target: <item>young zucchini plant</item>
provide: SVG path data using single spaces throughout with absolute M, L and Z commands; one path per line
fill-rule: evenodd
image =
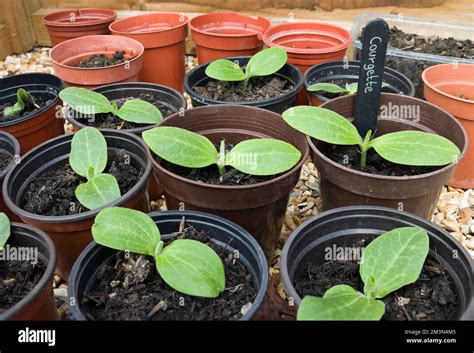
M 162 119 L 162 114 L 153 104 L 139 99 L 131 99 L 126 101 L 119 109 L 115 101 L 111 103 L 104 95 L 84 88 L 69 87 L 62 90 L 59 95 L 62 101 L 78 113 L 90 115 L 91 114 L 110 113 L 126 121 L 139 124 L 158 124 Z
M 0 213 L 0 251 L 1 253 L 4 249 L 5 245 L 8 240 L 10 236 L 11 231 L 11 227 L 10 222 L 8 218 L 5 213 L 1 212 Z
M 159 127 L 143 132 L 142 136 L 145 142 L 155 154 L 169 162 L 183 167 L 194 168 L 201 168 L 216 164 L 221 177 L 225 172 L 225 166 L 231 166 L 244 173 L 254 175 L 272 175 L 284 172 L 292 168 L 298 162 L 301 157 L 300 151 L 289 143 L 280 140 L 264 138 L 245 140 L 235 145 L 230 151 L 226 152 L 225 141 L 221 140 L 219 152 L 211 141 L 206 137 L 184 129 L 173 127 Z
M 418 279 L 429 251 L 429 237 L 423 229 L 416 227 L 403 227 L 394 229 L 376 238 L 364 250 L 360 264 L 359 272 L 364 285 L 364 293 L 360 293 L 348 285 L 343 284 L 334 286 L 328 289 L 322 297 L 307 296 L 303 298 L 298 309 L 297 320 L 380 320 L 385 312 L 385 306 L 383 302 L 377 299 L 383 298 L 402 287 L 414 282 Z
M 71 150 L 69 160 L 70 165 L 74 172 L 87 179 L 87 182 L 79 185 L 75 191 L 75 196 L 82 205 L 91 210 L 101 207 L 121 197 L 121 195 L 118 183 L 114 176 L 106 173 L 102 173 L 106 167 L 108 157 L 106 140 L 97 128 L 89 127 L 85 127 L 74 134 L 71 144 Z
M 289 125 L 303 133 L 318 140 L 337 145 L 358 145 L 360 153 L 360 167 L 366 167 L 367 151 L 372 148 L 383 158 L 393 163 L 414 166 L 442 166 L 457 161 L 461 153 L 458 147 L 451 141 L 441 136 L 430 133 L 409 130 L 390 133 L 371 139 L 372 132 L 370 129 L 364 139 L 360 136 L 355 126 L 348 120 L 337 113 L 324 108 L 305 106 L 298 106 L 286 110 L 283 114 L 283 118 Z
M 4 116 L 13 116 L 21 114 L 29 103 L 37 108 L 39 108 L 39 107 L 36 103 L 34 97 L 24 89 L 23 88 L 19 88 L 16 95 L 17 97 L 17 101 L 13 106 L 9 106 L 5 108 L 3 112 Z
M 247 89 L 249 79 L 258 76 L 268 76 L 273 74 L 282 68 L 287 63 L 287 54 L 285 50 L 280 48 L 269 48 L 259 52 L 250 58 L 245 68 L 245 71 L 240 67 L 238 63 L 224 59 L 217 60 L 210 63 L 205 70 L 206 75 L 216 80 L 223 81 L 241 81 L 244 93 Z
M 218 297 L 225 287 L 225 273 L 222 261 L 215 251 L 205 244 L 195 240 L 187 239 L 177 239 L 165 246 L 161 238 L 160 232 L 155 223 L 149 216 L 139 211 L 117 207 L 111 207 L 99 212 L 92 227 L 93 238 L 97 243 L 110 248 L 154 257 L 157 270 L 162 279 L 171 287 L 181 293 L 194 296 L 213 298 Z
M 350 84 L 346 83 L 344 87 L 341 87 L 335 84 L 321 82 L 323 83 L 316 83 L 309 86 L 306 90 L 313 92 L 323 92 L 342 95 L 349 95 L 357 93 L 358 85 L 358 81 Z M 382 88 L 390 85 L 384 82 L 382 84 Z

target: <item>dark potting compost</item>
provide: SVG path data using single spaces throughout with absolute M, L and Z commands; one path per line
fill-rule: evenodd
M 0 261 L 0 314 L 17 303 L 32 291 L 36 285 L 41 279 L 45 271 L 46 267 L 42 261 L 35 262 L 11 260 L 12 261 Z
M 29 92 L 34 97 L 35 104 L 29 101 L 25 104 L 25 108 L 21 113 L 17 115 L 5 116 L 4 113 L 4 109 L 9 106 L 11 106 L 16 103 L 16 100 L 8 102 L 4 104 L 0 104 L 0 123 L 12 121 L 19 119 L 36 111 L 46 106 L 51 104 L 56 98 L 53 94 L 49 94 L 45 92 L 38 94 Z
M 105 264 L 100 267 L 96 275 L 97 285 L 94 291 L 85 294 L 83 303 L 87 317 L 92 320 L 234 320 L 239 319 L 256 298 L 257 291 L 254 287 L 252 275 L 243 263 L 234 257 L 233 253 L 212 241 L 207 232 L 198 230 L 190 226 L 186 226 L 178 237 L 200 241 L 210 246 L 219 256 L 223 260 L 226 279 L 226 288 L 218 298 L 205 298 L 189 296 L 178 292 L 167 285 L 159 275 L 152 257 L 134 254 L 118 253 L 114 262 L 110 264 Z
M 275 76 L 274 74 L 269 76 L 259 77 L 253 77 L 249 79 L 248 84 L 247 91 L 243 91 L 242 82 L 220 81 L 211 79 L 203 86 L 196 86 L 192 88 L 197 94 L 205 98 L 225 102 L 251 102 L 255 101 L 266 100 L 284 95 L 291 91 L 293 89 L 293 85 L 288 81 Z
M 6 169 L 12 160 L 13 159 L 13 155 L 10 153 L 4 150 L 0 150 L 0 174 Z
M 125 57 L 125 51 L 116 51 L 112 57 L 108 56 L 104 54 L 95 54 L 85 59 L 74 65 L 76 67 L 88 68 L 101 67 L 106 67 L 116 65 L 123 63 L 127 60 Z
M 358 146 L 338 145 L 334 145 L 318 141 L 317 144 L 318 149 L 326 156 L 337 163 L 355 170 L 377 175 L 396 176 L 411 176 L 429 173 L 441 168 L 442 167 L 424 166 L 412 166 L 397 164 L 384 159 L 373 149 L 368 150 L 367 154 L 366 167 L 360 167 L 360 154 Z
M 76 174 L 67 162 L 50 169 L 33 178 L 26 188 L 21 200 L 21 207 L 25 210 L 32 213 L 48 216 L 59 216 L 75 214 L 87 211 L 78 201 L 75 195 L 75 190 L 80 183 L 86 182 L 86 179 Z M 126 150 L 111 148 L 108 151 L 108 161 L 104 173 L 108 173 L 114 176 L 117 180 L 122 195 L 129 191 L 139 180 L 143 172 L 129 163 L 129 158 Z
M 435 258 L 428 256 L 419 278 L 416 282 L 403 287 L 381 299 L 385 304 L 386 311 L 382 319 L 399 321 L 406 320 L 455 320 L 457 313 L 457 298 L 455 286 L 447 271 L 443 268 Z M 309 263 L 302 274 L 295 281 L 295 289 L 302 298 L 307 295 L 322 296 L 326 290 L 336 285 L 346 284 L 361 292 L 364 286 L 359 273 L 359 262 L 355 260 L 334 260 L 319 264 Z M 351 244 L 344 244 L 344 248 L 354 248 L 359 249 L 367 244 L 365 239 Z

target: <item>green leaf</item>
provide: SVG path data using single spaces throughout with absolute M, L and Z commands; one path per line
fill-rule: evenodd
M 182 293 L 194 296 L 213 298 L 217 297 L 225 289 L 225 278 L 224 265 L 218 255 L 208 246 L 198 241 L 186 239 L 172 241 L 170 245 L 166 246 L 161 253 L 156 256 L 156 265 L 159 273 L 165 282 L 174 289 Z
M 322 91 L 330 93 L 347 93 L 348 91 L 347 85 L 345 89 L 335 84 L 329 83 L 317 83 L 312 85 L 307 88 L 308 91 Z
M 418 279 L 429 251 L 429 239 L 427 234 L 423 229 L 416 227 L 401 227 L 390 231 L 378 237 L 369 244 L 364 250 L 360 265 L 360 275 L 365 285 L 364 291 L 367 296 L 373 298 L 383 298 L 388 294 L 406 285 L 414 282 Z
M 99 174 L 90 179 L 85 183 L 81 184 L 76 188 L 75 193 L 77 199 L 82 205 L 91 210 L 97 209 L 121 197 L 119 186 L 115 177 L 110 174 Z
M 218 157 L 218 152 L 210 140 L 203 136 L 180 128 L 170 127 L 160 127 L 145 131 L 142 135 L 143 139 L 153 152 L 160 157 L 170 162 L 184 167 L 193 168 L 199 168 L 208 166 L 217 163 Z
M 92 234 L 94 239 L 97 243 L 110 248 L 118 250 L 128 251 L 139 254 L 154 256 L 161 239 L 160 233 L 154 221 L 145 213 L 135 210 L 117 207 L 110 207 L 99 212 L 92 227 Z
M 5 213 L 1 212 L 0 215 L 0 252 L 3 251 L 5 245 L 7 241 L 10 236 L 11 229 L 9 228 L 11 227 L 10 222 L 8 218 Z
M 376 138 L 370 142 L 369 147 L 373 147 L 380 156 L 393 163 L 415 166 L 440 166 L 449 164 L 457 160 L 460 154 L 459 148 L 451 141 L 441 136 L 429 133 L 418 131 L 398 131 L 400 132 L 389 133 Z
M 368 298 L 348 285 L 337 285 L 327 290 L 322 298 L 320 297 L 307 296 L 303 298 L 298 309 L 297 320 L 380 320 L 384 314 L 385 306 L 383 302 Z
M 62 101 L 76 111 L 83 114 L 93 114 L 106 113 L 113 112 L 113 108 L 109 101 L 106 97 L 99 93 L 83 88 L 69 87 L 62 90 L 59 95 Z
M 292 168 L 301 158 L 301 154 L 299 150 L 290 144 L 283 141 L 272 139 L 265 139 L 253 139 L 240 142 L 230 151 L 226 154 L 226 165 L 230 165 L 242 172 L 253 175 L 272 175 L 284 172 Z
M 162 119 L 162 115 L 160 111 L 152 104 L 146 101 L 138 99 L 132 99 L 126 101 L 117 112 L 117 115 L 122 119 L 126 121 L 135 123 L 140 124 L 154 124 L 159 123 Z
M 348 120 L 342 116 L 330 110 L 323 108 L 307 106 L 298 106 L 289 109 L 282 113 L 283 119 L 291 126 L 297 130 L 318 140 L 339 145 L 361 145 L 363 141 L 354 125 Z
M 282 68 L 286 64 L 287 60 L 287 54 L 285 50 L 281 48 L 269 48 L 261 51 L 251 57 L 247 64 L 246 69 L 246 76 L 247 78 L 255 76 L 267 76 L 272 74 L 276 72 Z
M 4 116 L 11 116 L 18 115 L 23 111 L 25 107 L 27 102 L 30 100 L 30 96 L 28 92 L 24 89 L 23 88 L 19 88 L 16 95 L 17 97 L 17 102 L 12 106 L 5 107 L 3 112 Z
M 205 71 L 206 75 L 216 80 L 225 81 L 242 81 L 245 79 L 245 75 L 238 63 L 235 63 L 229 60 L 217 60 L 210 63 L 207 67 Z
M 358 87 L 358 82 L 353 82 L 355 83 L 347 84 L 346 85 L 347 94 L 353 94 L 357 93 Z
M 105 138 L 98 129 L 91 127 L 85 127 L 75 133 L 71 143 L 71 151 L 69 161 L 72 169 L 78 174 L 85 178 L 89 178 L 88 172 L 92 167 L 95 174 L 99 174 L 103 172 L 107 163 L 107 144 Z

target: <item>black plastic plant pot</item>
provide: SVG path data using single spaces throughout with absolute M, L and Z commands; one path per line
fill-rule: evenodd
M 137 98 L 142 94 L 150 95 L 164 108 L 172 112 L 170 115 L 186 109 L 187 105 L 186 101 L 182 94 L 176 90 L 162 85 L 149 83 L 119 83 L 115 84 L 111 84 L 98 87 L 92 90 L 104 95 L 111 101 L 130 97 Z M 91 126 L 95 127 L 94 122 L 76 115 L 69 111 L 67 118 L 71 123 L 76 131 L 86 126 Z M 140 135 L 144 131 L 156 127 L 153 124 L 145 127 L 138 127 L 131 129 L 122 129 L 128 132 Z
M 58 251 L 58 259 L 56 273 L 66 279 L 75 260 L 80 253 L 92 240 L 91 229 L 95 217 L 102 208 L 116 206 L 131 208 L 149 212 L 150 208 L 149 199 L 147 191 L 149 178 L 151 174 L 151 162 L 147 159 L 146 148 L 142 140 L 136 135 L 121 131 L 110 130 L 102 132 L 106 140 L 108 148 L 124 149 L 129 156 L 131 165 L 142 172 L 138 181 L 132 188 L 118 199 L 103 207 L 95 210 L 90 210 L 80 213 L 61 216 L 47 216 L 28 212 L 22 208 L 22 199 L 26 189 L 33 179 L 42 173 L 68 162 L 73 134 L 64 135 L 48 141 L 44 143 L 22 156 L 21 163 L 15 165 L 6 176 L 2 188 L 3 198 L 6 205 L 14 214 L 18 216 L 26 223 L 32 225 L 48 234 L 53 241 Z
M 16 249 L 17 254 L 23 253 L 25 257 L 24 261 L 29 261 L 26 256 L 30 256 L 32 261 L 36 260 L 43 265 L 44 271 L 39 280 L 30 292 L 11 307 L 0 313 L 0 321 L 7 320 L 56 320 L 58 319 L 53 292 L 53 274 L 56 263 L 56 250 L 50 238 L 43 232 L 29 225 L 13 222 L 11 225 L 11 234 L 6 244 L 4 252 L 13 253 L 13 249 Z M 11 260 L 2 259 L 2 262 L 7 261 L 17 261 L 22 259 Z
M 263 303 L 268 285 L 268 265 L 263 250 L 250 233 L 236 224 L 218 216 L 196 211 L 163 211 L 150 213 L 151 217 L 159 228 L 163 240 L 169 239 L 170 234 L 176 233 L 184 217 L 186 223 L 201 231 L 206 231 L 215 242 L 223 246 L 231 253 L 238 251 L 240 260 L 247 267 L 253 278 L 253 283 L 257 291 L 257 295 L 250 308 L 239 320 L 250 320 L 257 312 Z M 97 273 L 101 265 L 113 263 L 118 251 L 91 242 L 81 254 L 74 265 L 69 278 L 68 297 L 77 304 L 71 307 L 72 316 L 76 320 L 87 320 L 87 309 L 81 304 L 86 294 L 98 288 Z
M 404 227 L 419 227 L 425 230 L 429 236 L 430 250 L 428 257 L 436 261 L 446 270 L 454 285 L 457 298 L 457 319 L 474 319 L 473 301 L 474 287 L 474 267 L 472 259 L 465 249 L 446 231 L 430 222 L 409 213 L 383 207 L 367 206 L 352 206 L 330 210 L 311 218 L 299 226 L 290 236 L 283 249 L 281 259 L 281 277 L 288 295 L 298 306 L 301 301 L 300 295 L 295 288 L 295 282 L 307 268 L 309 264 L 319 265 L 328 261 L 325 257 L 328 249 L 348 246 L 352 243 L 364 239 L 370 241 L 382 234 L 395 228 Z
M 2 153 L 2 158 L 12 158 L 8 164 L 4 169 L 0 171 L 0 189 L 3 182 L 4 178 L 8 171 L 12 169 L 18 159 L 20 155 L 20 146 L 16 138 L 10 134 L 0 130 L 0 153 Z M 2 197 L 0 197 L 0 211 L 6 214 L 11 221 L 19 221 L 19 218 L 12 213 L 10 211 L 5 205 Z
M 0 79 L 0 111 L 2 111 L 4 106 L 9 106 L 14 104 L 17 100 L 16 94 L 18 89 L 22 88 L 35 97 L 37 102 L 42 102 L 42 106 L 38 109 L 12 120 L 0 122 L 0 129 L 11 134 L 18 139 L 21 147 L 21 154 L 25 153 L 40 144 L 48 140 L 64 133 L 64 125 L 62 119 L 58 119 L 57 108 L 61 103 L 58 95 L 65 85 L 59 77 L 50 74 L 40 73 L 29 73 L 27 74 L 16 75 Z
M 206 98 L 198 94 L 193 87 L 205 86 L 211 79 L 204 73 L 209 63 L 205 63 L 198 66 L 185 75 L 184 91 L 191 97 L 193 107 L 207 105 L 230 104 L 236 104 L 257 107 L 269 110 L 280 114 L 289 108 L 295 105 L 297 96 L 303 85 L 303 75 L 296 66 L 288 63 L 273 75 L 277 77 L 288 81 L 293 87 L 291 91 L 278 97 L 263 100 L 248 102 L 225 102 Z M 228 57 L 227 60 L 238 62 L 241 67 L 245 66 L 250 59 L 251 56 Z
M 360 61 L 333 61 L 315 65 L 305 72 L 304 77 L 304 85 L 306 89 L 310 86 L 316 83 L 334 83 L 344 88 L 346 83 L 350 84 L 358 81 L 360 66 Z M 382 88 L 382 92 L 395 93 L 413 97 L 415 94 L 415 89 L 414 85 L 406 76 L 391 68 L 384 67 L 383 82 L 388 85 Z M 318 106 L 331 99 L 338 96 L 334 94 L 321 95 L 323 94 L 308 91 L 309 97 L 313 106 Z

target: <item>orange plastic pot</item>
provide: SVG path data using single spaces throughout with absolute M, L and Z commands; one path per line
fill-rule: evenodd
M 125 18 L 114 22 L 110 25 L 110 29 L 113 35 L 118 35 L 132 38 L 140 42 L 144 46 L 145 50 L 143 57 L 143 66 L 139 76 L 139 82 L 150 82 L 164 85 L 182 91 L 185 71 L 185 42 L 188 32 L 187 24 L 189 19 L 184 15 L 173 13 L 152 13 Z
M 109 25 L 114 21 L 117 16 L 113 10 L 104 9 L 86 8 L 88 9 L 75 9 L 58 11 L 45 15 L 42 20 L 42 23 L 47 27 L 52 47 L 67 40 L 84 36 L 110 34 Z
M 120 36 L 100 35 L 93 35 L 72 39 L 64 42 L 56 46 L 50 51 L 50 55 L 56 75 L 64 80 L 66 86 L 81 86 L 85 88 L 93 88 L 98 86 L 112 83 L 127 82 L 134 82 L 138 80 L 138 74 L 142 67 L 142 59 L 144 51 L 143 45 L 134 39 Z M 100 54 L 104 54 L 111 57 L 117 51 L 125 51 L 124 57 L 128 60 L 121 64 L 106 67 L 88 68 L 77 67 L 72 66 L 93 55 Z
M 198 60 L 199 64 L 218 59 L 235 56 L 247 56 L 255 54 L 262 49 L 263 44 L 262 37 L 264 32 L 270 25 L 270 21 L 263 17 L 259 17 L 255 18 L 234 12 L 217 12 L 200 15 L 194 18 L 189 23 L 191 30 L 193 40 L 196 44 Z
M 325 62 L 340 60 L 344 58 L 347 48 L 352 44 L 352 37 L 350 33 L 343 28 L 333 25 L 324 23 L 304 22 L 292 22 L 280 24 L 273 26 L 266 31 L 263 36 L 263 40 L 266 45 L 270 47 L 279 47 L 285 49 L 288 54 L 288 62 L 297 66 L 303 73 L 314 65 Z M 298 96 L 297 105 L 304 105 L 308 104 L 307 91 L 303 88 Z
M 449 181 L 449 185 L 466 189 L 474 187 L 474 64 L 461 64 L 442 64 L 433 66 L 428 68 L 422 73 L 422 77 L 424 84 L 424 96 L 426 100 L 445 110 L 455 116 L 464 128 L 468 136 L 469 143 L 465 155 L 459 162 L 453 178 Z M 465 98 L 458 97 L 462 94 Z

